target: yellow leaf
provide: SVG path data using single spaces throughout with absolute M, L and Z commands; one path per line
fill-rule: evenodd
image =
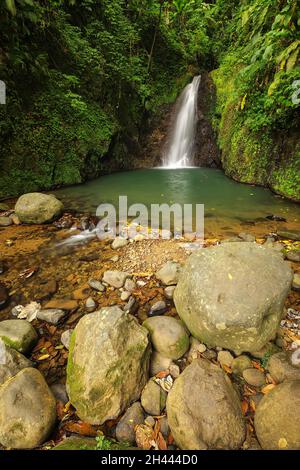
M 241 105 L 241 109 L 242 111 L 245 107 L 247 96 L 247 95 L 246 93 L 242 100 Z
M 279 449 L 283 449 L 287 447 L 288 444 L 286 439 L 284 438 L 280 438 L 278 442 L 278 447 Z
M 229 273 L 228 272 L 228 277 L 231 281 L 233 279 L 232 275 Z
M 263 394 L 267 394 L 276 387 L 275 386 L 274 384 L 270 384 L 268 385 L 267 385 L 261 389 L 261 391 Z

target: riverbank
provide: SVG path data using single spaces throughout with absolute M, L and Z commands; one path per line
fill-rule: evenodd
M 56 222 L 45 225 L 12 225 L 0 229 L 1 261 L 1 288 L 5 287 L 9 300 L 7 305 L 2 304 L 0 315 L 1 321 L 15 319 L 19 311 L 17 305 L 31 305 L 31 310 L 42 308 L 41 312 L 53 309 L 64 313 L 57 321 L 49 316 L 33 319 L 31 324 L 39 336 L 34 347 L 26 353 L 36 369 L 42 373 L 56 398 L 56 412 L 55 425 L 46 440 L 35 448 L 50 449 L 60 443 L 64 449 L 88 446 L 100 448 L 119 446 L 114 441 L 118 435 L 120 440 L 129 440 L 132 446 L 145 448 L 176 449 L 180 442 L 176 440 L 168 424 L 168 410 L 156 408 L 156 388 L 147 399 L 146 388 L 142 393 L 142 403 L 133 415 L 137 428 L 120 431 L 122 413 L 115 418 L 96 425 L 79 417 L 69 401 L 65 388 L 69 332 L 75 328 L 81 320 L 104 308 L 118 308 L 122 311 L 126 310 L 135 317 L 140 325 L 149 318 L 178 319 L 178 311 L 173 300 L 174 285 L 178 280 L 167 281 L 157 273 L 169 262 L 182 267 L 196 250 L 192 240 L 142 240 L 119 244 L 119 248 L 114 249 L 110 241 L 93 240 L 81 246 L 62 244 L 71 234 L 80 233 L 95 221 L 93 217 L 65 214 Z M 229 378 L 238 392 L 238 401 L 241 407 L 246 433 L 237 446 L 246 449 L 259 449 L 254 424 L 255 413 L 260 401 L 282 382 L 276 370 L 290 371 L 288 363 L 281 362 L 277 369 L 272 364 L 270 373 L 268 362 L 272 354 L 284 351 L 288 358 L 300 345 L 300 324 L 298 320 L 300 301 L 299 290 L 291 289 L 285 302 L 285 312 L 290 312 L 277 331 L 276 337 L 263 352 L 242 354 L 220 347 L 213 347 L 190 338 L 191 347 L 187 347 L 178 358 L 159 363 L 155 370 L 152 357 L 150 377 L 155 376 L 165 398 L 169 390 L 189 367 L 199 360 L 206 360 Z M 273 251 L 283 250 L 284 256 L 291 260 L 294 272 L 300 274 L 299 252 L 300 248 L 300 234 L 285 223 L 268 220 L 261 224 L 231 227 L 230 233 L 225 231 L 212 238 L 206 238 L 204 251 L 220 246 L 220 242 L 232 240 L 237 247 L 250 243 L 268 246 L 271 260 Z M 127 273 L 129 281 L 119 287 L 107 276 L 106 272 Z M 243 371 L 234 365 L 244 360 L 250 373 L 243 375 Z M 284 234 L 285 229 L 296 240 L 276 236 L 276 232 Z M 74 441 L 73 436 L 84 437 L 83 441 Z M 84 439 L 99 436 L 95 442 Z M 294 368 L 295 376 L 300 375 L 300 369 Z M 133 412 L 127 405 L 124 411 Z M 1 406 L 1 391 L 0 387 L 0 410 Z

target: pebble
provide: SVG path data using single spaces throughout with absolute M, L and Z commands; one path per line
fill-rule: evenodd
M 12 219 L 9 217 L 4 216 L 0 216 L 0 226 L 4 226 L 3 227 L 12 225 L 13 223 Z
M 129 240 L 121 237 L 116 237 L 118 238 L 115 238 L 111 245 L 112 249 L 118 249 L 123 247 L 127 245 Z
M 153 428 L 155 424 L 155 419 L 151 416 L 149 414 L 149 417 L 148 415 L 144 421 L 145 424 L 150 427 Z
M 123 287 L 126 280 L 130 275 L 126 272 L 118 271 L 105 271 L 103 275 L 103 281 L 107 283 L 111 286 L 116 288 L 120 288 Z
M 41 321 L 45 321 L 50 324 L 57 325 L 62 318 L 66 315 L 66 311 L 59 309 L 46 309 L 42 310 L 37 311 L 37 318 Z
M 17 215 L 13 214 L 10 217 L 14 225 L 21 225 L 21 223 L 22 223 Z
M 292 288 L 297 291 L 299 291 L 300 289 L 300 274 L 296 273 L 295 275 L 294 273 L 294 276 L 292 284 Z
M 110 258 L 110 261 L 114 262 L 114 263 L 118 261 L 119 260 L 119 256 L 118 255 L 114 255 L 114 256 Z
M 164 416 L 160 419 L 160 430 L 164 438 L 167 438 L 169 436 L 170 430 L 167 418 L 168 417 Z
M 180 370 L 179 366 L 175 364 L 171 364 L 169 368 L 169 371 L 171 375 L 174 379 L 178 378 L 180 374 Z
M 105 290 L 105 286 L 99 281 L 94 279 L 90 279 L 88 282 L 89 286 L 93 289 L 100 292 L 104 292 Z
M 132 279 L 128 278 L 127 278 L 124 285 L 124 289 L 129 292 L 131 292 L 136 289 L 136 285 L 134 281 Z
M 300 262 L 300 250 L 290 250 L 286 255 L 287 260 L 294 262 Z
M 97 304 L 96 303 L 92 297 L 89 297 L 86 301 L 85 306 L 87 311 L 89 312 L 93 312 L 96 308 Z
M 161 315 L 166 312 L 167 308 L 166 303 L 163 301 L 157 301 L 152 305 L 148 314 L 149 317 L 157 316 Z
M 256 387 L 260 387 L 264 385 L 265 385 L 265 376 L 263 372 L 259 370 L 254 368 L 249 368 L 251 369 L 245 369 L 243 372 L 243 377 L 248 384 L 253 386 Z
M 233 359 L 231 366 L 232 370 L 235 374 L 242 375 L 243 371 L 252 367 L 252 363 L 251 359 L 247 356 L 246 355 L 242 355 Z
M 203 353 L 203 357 L 209 360 L 215 359 L 217 358 L 217 354 L 216 351 L 212 350 L 207 350 Z
M 61 342 L 67 350 L 69 349 L 70 341 L 71 336 L 73 332 L 73 329 L 69 329 L 69 330 L 64 331 L 61 336 Z
M 230 352 L 228 351 L 220 351 L 219 353 L 218 351 L 217 359 L 219 363 L 223 366 L 231 367 L 233 362 L 234 358 Z
M 174 293 L 176 286 L 169 286 L 165 288 L 164 291 L 165 296 L 168 300 L 172 300 L 173 298 Z
M 126 313 L 130 313 L 131 314 L 135 313 L 138 308 L 138 303 L 134 297 L 132 296 L 131 296 L 126 304 L 123 309 Z
M 131 293 L 127 291 L 124 291 L 122 292 L 120 297 L 122 301 L 127 301 L 131 295 Z

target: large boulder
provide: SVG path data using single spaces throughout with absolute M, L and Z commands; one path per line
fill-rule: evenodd
M 268 361 L 267 368 L 270 374 L 275 381 L 279 383 L 286 381 L 296 380 L 300 380 L 300 368 L 295 366 L 290 363 L 287 354 L 284 352 L 280 352 L 271 356 Z
M 229 243 L 214 247 L 199 250 L 190 256 L 184 268 L 174 293 L 174 300 L 179 315 L 185 323 L 193 336 L 211 346 L 217 346 L 232 350 L 239 354 L 244 351 L 250 352 L 261 349 L 275 334 L 281 320 L 285 300 L 290 289 L 293 275 L 289 263 L 284 262 L 282 255 L 274 250 L 270 250 L 254 243 Z
M 116 418 L 133 402 L 139 399 L 141 392 L 147 381 L 151 349 L 147 330 L 138 324 L 135 318 L 129 314 L 125 313 L 117 306 L 105 308 L 83 317 L 76 326 L 71 338 L 67 369 L 67 390 L 71 402 L 77 410 L 78 415 L 82 420 L 94 424 L 102 424 L 107 420 Z
M 47 438 L 51 432 L 54 426 L 56 418 L 56 402 L 45 380 L 39 371 L 33 368 L 26 368 L 0 386 L 0 443 L 5 447 L 19 449 L 32 449 L 42 444 Z
M 189 348 L 189 336 L 186 329 L 182 323 L 182 322 L 172 317 L 162 316 L 155 316 L 144 321 L 143 326 L 149 330 L 151 338 L 151 341 L 155 350 L 165 357 L 176 360 L 183 356 Z
M 243 443 L 246 435 L 246 429 L 242 414 L 240 400 L 227 375 L 217 366 L 203 359 L 195 359 L 176 380 L 167 398 L 167 415 L 170 428 L 176 443 L 181 449 L 188 450 L 219 449 L 239 449 Z
M 63 209 L 63 203 L 54 196 L 41 193 L 28 193 L 19 197 L 15 206 L 15 212 L 18 217 L 22 222 L 30 224 L 40 224 L 50 222 L 56 218 L 60 215 Z
M 256 410 L 254 423 L 257 437 L 263 449 L 270 450 L 276 450 L 280 449 L 291 450 L 300 450 L 300 380 L 285 382 L 277 386 L 261 400 Z
M 37 341 L 38 337 L 36 332 L 31 323 L 26 320 L 15 320 L 5 320 L 0 322 L 0 337 L 4 342 L 6 344 L 12 348 L 22 353 L 26 353 L 30 351 Z
M 21 370 L 28 367 L 32 367 L 32 362 L 20 353 L 13 349 L 8 346 L 0 338 L 0 386 L 6 381 L 17 374 Z

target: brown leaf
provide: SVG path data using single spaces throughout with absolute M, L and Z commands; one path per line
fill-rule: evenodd
M 224 364 L 222 364 L 222 367 L 225 372 L 229 374 L 232 374 L 233 373 L 231 368 Z
M 245 400 L 243 400 L 242 405 L 242 412 L 244 416 L 247 414 L 249 406 L 248 402 Z
M 152 446 L 152 442 L 154 441 L 154 433 L 152 429 L 148 426 L 142 424 L 137 426 L 135 431 L 136 435 L 136 442 L 138 447 L 144 450 L 150 450 Z
M 160 372 L 156 374 L 156 378 L 164 378 L 168 376 L 169 374 L 169 370 L 164 370 L 166 371 L 160 371 Z
M 167 450 L 167 445 L 165 440 L 164 437 L 163 438 L 161 431 L 160 433 L 159 431 L 158 436 L 156 441 L 159 449 L 162 450 Z
M 265 386 L 261 389 L 261 391 L 263 394 L 267 394 L 276 387 L 275 386 L 274 384 L 270 384 Z
M 64 425 L 64 429 L 67 431 L 85 436 L 89 436 L 92 437 L 97 436 L 97 430 L 93 428 L 93 426 L 87 423 L 80 421 L 76 422 L 68 422 Z

